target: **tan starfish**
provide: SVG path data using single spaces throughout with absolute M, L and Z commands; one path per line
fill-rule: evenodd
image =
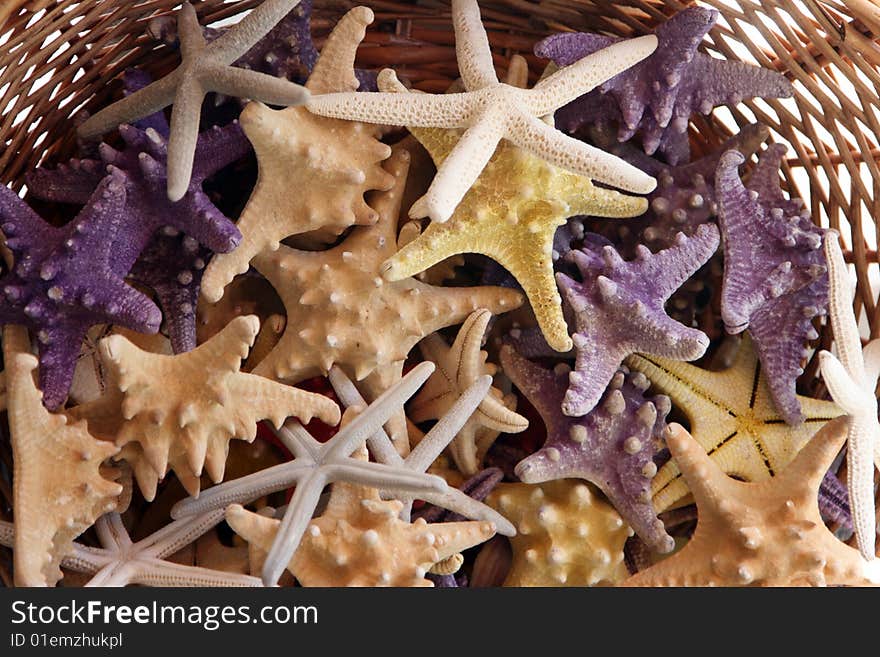
M 786 586 L 867 585 L 864 563 L 859 552 L 838 540 L 824 525 L 817 504 L 818 490 L 822 479 L 843 445 L 846 435 L 846 421 L 841 418 L 827 423 L 784 470 L 773 478 L 759 483 L 745 483 L 727 476 L 705 452 L 701 445 L 678 424 L 669 425 L 666 440 L 674 458 L 680 465 L 698 506 L 698 523 L 694 535 L 681 551 L 628 579 L 624 586 Z
M 645 36 L 612 45 L 550 75 L 528 90 L 499 82 L 494 69 L 492 56 L 476 0 L 451 0 L 457 59 L 465 90 L 461 93 L 402 95 L 391 93 L 358 94 L 353 92 L 314 96 L 306 103 L 309 110 L 322 116 L 391 125 L 433 128 L 467 128 L 440 168 L 427 193 L 412 206 L 409 216 L 416 218 L 428 216 L 439 222 L 447 221 L 491 157 L 501 139 L 505 139 L 551 164 L 616 187 L 639 193 L 649 193 L 657 184 L 653 178 L 618 158 L 563 134 L 540 119 L 645 58 L 656 48 L 656 36 Z M 380 73 L 380 80 L 393 81 L 394 71 L 386 69 Z
M 534 485 L 518 483 L 498 485 L 485 501 L 510 519 L 517 528 L 517 535 L 510 539 L 513 549 L 513 563 L 505 581 L 504 586 L 587 586 L 608 585 L 624 580 L 628 574 L 624 561 L 623 546 L 633 533 L 613 508 L 601 499 L 598 493 L 587 484 L 576 479 L 565 479 Z
M 381 130 L 376 126 L 319 117 L 298 106 L 275 111 L 259 103 L 250 103 L 240 116 L 241 125 L 255 149 L 259 166 L 259 177 L 255 188 L 237 223 L 243 240 L 232 252 L 216 255 L 209 263 L 202 281 L 202 294 L 209 302 L 216 302 L 235 275 L 246 271 L 251 260 L 258 254 L 276 250 L 283 239 L 292 235 L 328 228 L 337 234 L 352 224 L 372 224 L 378 216 L 364 201 L 364 193 L 374 189 L 387 190 L 395 181 L 379 164 L 390 156 L 391 148 L 377 140 Z M 355 90 L 358 86 L 353 67 L 356 50 L 374 13 L 366 7 L 356 7 L 343 16 L 329 36 L 305 86 L 313 94 Z
M 437 368 L 408 406 L 408 417 L 416 423 L 442 418 L 467 389 L 482 375 L 494 376 L 498 368 L 486 362 L 487 354 L 479 348 L 492 313 L 481 308 L 469 316 L 462 325 L 451 349 L 438 334 L 429 335 L 418 344 L 424 358 L 435 363 Z M 500 432 L 517 433 L 528 427 L 528 420 L 508 409 L 501 391 L 493 387 L 450 444 L 449 449 L 458 468 L 466 475 L 475 474 L 479 468 L 479 462 Z
M 246 357 L 259 329 L 259 320 L 253 316 L 238 317 L 210 340 L 189 352 L 172 356 L 157 355 L 142 350 L 121 336 L 113 335 L 101 342 L 100 349 L 111 374 L 112 384 L 105 395 L 97 400 L 74 408 L 70 413 L 88 421 L 90 429 L 98 435 L 115 441 L 122 449 L 119 456 L 129 462 L 146 499 L 153 500 L 158 482 L 169 469 L 174 470 L 186 490 L 194 495 L 199 492 L 201 474 L 204 467 L 215 483 L 223 479 L 229 441 L 236 438 L 252 441 L 256 434 L 256 421 L 269 418 L 277 428 L 291 415 L 307 421 L 314 415 L 333 425 L 340 420 L 339 408 L 330 399 L 240 371 L 241 360 Z
M 95 439 L 83 423 L 69 423 L 66 415 L 49 412 L 42 403 L 42 394 L 35 385 L 33 374 L 37 367 L 37 359 L 27 352 L 29 345 L 26 328 L 8 325 L 4 330 L 4 357 L 8 387 L 8 414 L 14 463 L 13 486 L 15 530 L 14 545 L 15 583 L 19 586 L 53 586 L 63 576 L 59 567 L 62 559 L 72 547 L 74 538 L 91 526 L 100 515 L 115 508 L 123 486 L 109 479 L 116 473 L 104 463 L 119 451 L 113 443 Z
M 625 362 L 631 369 L 644 373 L 658 391 L 668 395 L 689 421 L 692 434 L 696 440 L 725 473 L 747 481 L 760 481 L 776 475 L 788 464 L 822 424 L 842 414 L 841 408 L 830 402 L 798 396 L 805 418 L 801 425 L 788 426 L 775 408 L 750 339 L 745 337 L 739 347 L 733 365 L 728 369 L 716 372 L 705 370 L 687 363 L 639 354 L 628 357 Z M 671 460 L 661 467 L 652 482 L 653 505 L 658 513 L 680 501 L 689 491 L 675 462 Z

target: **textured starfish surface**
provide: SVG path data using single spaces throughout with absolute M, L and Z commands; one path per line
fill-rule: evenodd
M 816 502 L 820 483 L 844 442 L 847 421 L 839 419 L 826 424 L 783 471 L 773 478 L 759 483 L 745 483 L 727 476 L 705 452 L 701 445 L 678 424 L 669 425 L 667 444 L 684 473 L 698 506 L 698 523 L 694 535 L 681 551 L 628 579 L 624 584 L 630 586 L 782 586 L 867 585 L 871 583 L 864 575 L 864 564 L 858 551 L 839 541 L 823 524 Z
M 804 342 L 819 337 L 811 322 L 815 317 L 825 313 L 828 300 L 828 278 L 821 247 L 825 230 L 814 225 L 801 200 L 786 200 L 779 183 L 779 171 L 786 147 L 775 143 L 762 153 L 747 185 L 742 184 L 737 168 L 744 162 L 744 155 L 735 151 L 726 153 L 720 160 L 716 177 L 716 189 L 724 255 L 724 270 L 721 300 L 721 315 L 728 333 L 738 333 L 748 328 L 765 371 L 775 404 L 785 421 L 795 425 L 803 419 L 796 397 L 796 378 L 804 372 L 801 364 L 808 352 Z
M 486 308 L 495 313 L 516 308 L 522 301 L 521 295 L 513 290 L 489 287 L 463 288 L 442 288 L 427 285 L 411 278 L 389 283 L 381 277 L 381 263 L 396 252 L 396 228 L 409 159 L 408 151 L 397 149 L 386 165 L 397 181 L 389 191 L 373 193 L 371 204 L 380 217 L 375 226 L 356 227 L 342 243 L 330 250 L 319 252 L 298 251 L 285 246 L 254 259 L 255 266 L 275 287 L 287 310 L 287 329 L 273 351 L 254 369 L 254 373 L 295 382 L 320 374 L 326 374 L 335 362 L 360 381 L 375 371 L 385 387 L 399 375 L 403 360 L 419 340 L 443 327 L 461 322 L 476 308 Z
M 714 372 L 683 363 L 641 354 L 634 354 L 625 361 L 630 368 L 645 374 L 657 390 L 670 396 L 674 405 L 686 415 L 694 438 L 725 473 L 746 481 L 760 481 L 776 475 L 785 468 L 821 425 L 843 412 L 832 402 L 798 397 L 805 417 L 800 425 L 788 426 L 773 403 L 768 384 L 750 340 L 744 337 L 731 368 Z M 659 512 L 668 509 L 687 494 L 687 485 L 674 461 L 669 461 L 659 471 L 652 484 L 654 508 Z
M 555 481 L 536 485 L 524 484 L 500 484 L 487 499 L 488 503 L 510 518 L 518 530 L 512 539 L 513 561 L 504 586 L 606 586 L 622 581 L 627 575 L 623 551 L 624 543 L 633 533 L 613 508 L 605 502 L 584 482 L 574 479 Z
M 560 352 L 572 348 L 561 306 L 561 301 L 553 276 L 552 256 L 555 232 L 572 214 L 622 218 L 641 215 L 647 207 L 647 201 L 593 185 L 590 179 L 550 164 L 513 144 L 502 142 L 456 208 L 448 222 L 431 224 L 419 237 L 405 246 L 384 264 L 382 276 L 391 281 L 414 275 L 447 258 L 462 253 L 480 253 L 496 260 L 519 282 L 526 294 L 549 344 Z M 440 169 L 459 142 L 459 131 L 410 127 L 410 131 L 428 151 Z
M 66 416 L 48 412 L 42 403 L 41 394 L 34 382 L 33 374 L 38 360 L 24 351 L 29 347 L 26 331 L 20 327 L 6 327 L 4 331 L 4 358 L 8 391 L 8 414 L 14 462 L 13 481 L 14 516 L 16 528 L 14 544 L 15 581 L 17 586 L 53 586 L 62 576 L 59 566 L 62 558 L 71 547 L 73 539 L 93 524 L 98 516 L 114 508 L 122 487 L 109 479 L 113 474 L 102 463 L 119 451 L 113 444 L 96 439 L 88 431 L 84 423 L 69 424 Z
M 72 221 L 59 228 L 45 222 L 9 188 L 0 185 L 0 226 L 15 260 L 15 267 L 0 278 L 0 287 L 5 297 L 0 309 L 0 323 L 24 324 L 35 334 L 39 343 L 40 381 L 44 404 L 52 410 L 63 404 L 69 389 L 83 337 L 92 325 L 110 323 L 155 334 L 161 322 L 161 312 L 145 295 L 128 286 L 114 266 L 114 244 L 120 232 L 127 193 L 126 180 L 120 172 L 111 172 L 90 196 L 86 205 Z
M 880 340 L 872 340 L 863 349 L 853 309 L 853 299 L 847 267 L 835 232 L 826 238 L 824 251 L 830 280 L 829 316 L 833 332 L 837 355 L 824 351 L 820 352 L 820 367 L 823 378 L 834 400 L 848 414 L 847 437 L 847 483 L 855 533 L 859 550 L 867 561 L 875 560 L 876 527 L 874 495 L 874 466 L 880 467 L 880 429 L 875 392 L 880 366 Z
M 279 105 L 296 105 L 306 101 L 309 94 L 301 86 L 274 76 L 231 66 L 233 62 L 246 52 L 293 8 L 300 0 L 266 0 L 211 44 L 206 43 L 194 9 L 190 3 L 183 3 L 178 16 L 178 34 L 180 39 L 181 65 L 170 74 L 101 110 L 78 127 L 78 134 L 86 139 L 115 129 L 121 124 L 146 117 L 173 103 L 167 161 L 167 192 L 170 200 L 179 201 L 188 190 L 199 129 L 199 121 L 202 102 L 207 92 L 213 91 L 237 97 L 246 97 L 263 102 Z
M 609 499 L 612 505 L 648 545 L 662 552 L 671 551 L 674 543 L 655 513 L 651 502 L 650 483 L 657 470 L 652 457 L 657 453 L 666 424 L 665 417 L 670 409 L 669 399 L 663 395 L 648 399 L 643 394 L 650 384 L 643 374 L 630 375 L 625 368 L 615 373 L 602 400 L 590 413 L 578 419 L 561 414 L 561 405 L 567 386 L 568 367 L 564 365 L 548 370 L 523 358 L 508 346 L 504 346 L 500 356 L 504 371 L 540 414 L 547 430 L 547 438 L 542 448 L 517 464 L 515 474 L 526 484 L 568 478 L 580 478 L 595 484 Z
M 418 344 L 425 359 L 435 363 L 437 368 L 425 385 L 408 406 L 408 417 L 416 423 L 442 418 L 463 393 L 482 375 L 495 375 L 497 368 L 486 362 L 487 354 L 480 349 L 491 315 L 489 311 L 481 309 L 469 316 L 460 329 L 453 344 L 450 348 L 438 334 L 431 334 Z M 528 427 L 528 420 L 509 409 L 500 390 L 492 386 L 475 411 L 448 446 L 458 469 L 468 476 L 478 472 L 480 460 L 500 432 L 517 433 Z
M 664 308 L 665 301 L 716 251 L 719 242 L 718 229 L 713 225 L 703 225 L 690 238 L 680 233 L 674 246 L 653 254 L 645 247 L 638 249 L 636 260 L 624 261 L 610 244 L 601 247 L 595 242 L 585 244 L 584 249 L 570 252 L 566 258 L 575 263 L 583 279 L 581 283 L 563 273 L 557 273 L 557 280 L 576 318 L 576 330 L 573 339 L 577 354 L 575 370 L 569 374 L 570 384 L 562 404 L 563 413 L 572 416 L 585 415 L 595 406 L 622 361 L 630 353 L 641 352 L 681 360 L 693 360 L 702 356 L 708 346 L 708 337 L 699 330 L 687 327 L 669 317 Z
M 77 417 L 85 418 L 94 433 L 115 441 L 122 449 L 120 456 L 130 463 L 144 496 L 150 501 L 154 498 L 158 482 L 171 468 L 190 494 L 198 494 L 203 467 L 215 483 L 223 479 L 229 443 L 233 438 L 254 440 L 257 420 L 269 418 L 277 428 L 291 415 L 308 421 L 315 416 L 331 424 L 339 421 L 339 409 L 330 399 L 240 371 L 241 360 L 246 357 L 259 329 L 259 320 L 253 316 L 238 317 L 215 336 L 192 351 L 174 356 L 154 354 L 140 349 L 122 336 L 114 335 L 102 341 L 99 348 L 108 367 L 112 384 L 104 396 L 93 402 L 76 407 L 71 412 Z
M 257 154 L 259 169 L 257 184 L 237 224 L 243 235 L 242 243 L 230 253 L 217 256 L 209 264 L 202 287 L 206 299 L 214 303 L 222 296 L 224 286 L 237 274 L 246 271 L 250 262 L 257 254 L 277 250 L 281 240 L 289 236 L 322 229 L 339 233 L 350 225 L 375 223 L 378 214 L 364 202 L 364 194 L 372 189 L 388 190 L 395 180 L 380 164 L 392 153 L 390 147 L 378 141 L 379 128 L 366 124 L 319 117 L 298 106 L 276 111 L 258 103 L 250 103 L 242 114 L 241 123 Z M 353 90 L 358 84 L 353 67 L 356 50 L 365 33 L 365 28 L 373 19 L 373 12 L 365 7 L 355 7 L 343 17 L 330 35 L 305 86 L 313 94 Z
M 702 40 L 717 20 L 718 10 L 689 6 L 656 28 L 657 48 L 648 58 L 606 81 L 596 90 L 572 102 L 557 113 L 559 124 L 566 130 L 574 130 L 587 123 L 606 122 L 618 125 L 618 141 L 627 141 L 639 132 L 645 153 L 651 154 L 659 150 L 672 165 L 689 159 L 687 129 L 691 115 L 697 112 L 708 114 L 718 105 L 735 105 L 749 97 L 791 97 L 793 86 L 779 72 L 740 62 L 714 58 L 697 50 Z M 618 38 L 588 33 L 566 33 L 547 37 L 535 47 L 535 53 L 563 66 L 622 41 Z
M 436 221 L 446 221 L 478 177 L 502 138 L 555 165 L 610 185 L 638 193 L 647 193 L 655 187 L 654 179 L 619 159 L 559 132 L 539 119 L 649 55 L 656 46 L 656 37 L 650 36 L 631 40 L 601 51 L 547 77 L 530 91 L 498 82 L 486 33 L 480 21 L 480 12 L 476 0 L 452 0 L 457 59 L 465 90 L 459 93 L 402 95 L 397 93 L 356 94 L 352 92 L 314 96 L 306 103 L 309 110 L 321 116 L 412 127 L 467 128 L 443 162 L 426 194 L 411 207 L 410 216 L 414 218 L 429 216 Z M 398 85 L 391 70 L 387 68 L 379 74 L 379 86 Z

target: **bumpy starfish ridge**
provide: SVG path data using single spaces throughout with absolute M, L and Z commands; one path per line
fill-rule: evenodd
M 823 378 L 834 400 L 848 414 L 847 435 L 847 480 L 853 522 L 858 548 L 866 561 L 875 560 L 876 527 L 874 493 L 874 466 L 880 467 L 880 429 L 875 391 L 880 370 L 880 340 L 874 339 L 863 348 L 853 308 L 847 265 L 842 254 L 837 234 L 833 232 L 826 237 L 824 250 L 830 282 L 829 317 L 834 335 L 837 356 L 827 351 L 820 352 L 820 367 Z
M 416 423 L 442 418 L 458 398 L 482 375 L 495 375 L 497 367 L 486 363 L 487 353 L 481 350 L 482 341 L 491 316 L 489 311 L 482 309 L 470 315 L 461 327 L 453 344 L 450 348 L 438 334 L 429 335 L 418 344 L 424 359 L 434 362 L 437 368 L 422 390 L 413 398 L 408 407 L 408 417 Z M 518 433 L 528 427 L 528 421 L 508 408 L 499 389 L 491 387 L 475 411 L 449 445 L 449 450 L 462 474 L 471 475 L 477 472 L 480 460 L 499 432 Z M 477 441 L 479 429 L 489 429 L 492 433 L 481 435 L 479 445 Z
M 78 134 L 84 138 L 96 136 L 117 128 L 121 124 L 148 116 L 173 103 L 167 162 L 167 197 L 173 201 L 181 200 L 188 190 L 199 129 L 199 121 L 202 102 L 207 92 L 214 91 L 237 97 L 246 97 L 276 105 L 295 105 L 304 103 L 308 98 L 308 91 L 286 80 L 230 65 L 248 50 L 298 4 L 299 0 L 266 0 L 223 35 L 209 44 L 205 40 L 194 9 L 190 3 L 183 3 L 178 16 L 178 32 L 181 43 L 181 65 L 167 76 L 101 110 L 78 127 Z
M 153 354 L 140 349 L 120 335 L 109 336 L 100 343 L 100 352 L 109 370 L 111 384 L 107 393 L 97 400 L 74 408 L 71 413 L 88 421 L 91 429 L 122 447 L 120 457 L 130 462 L 143 494 L 149 501 L 154 498 L 158 481 L 170 470 L 174 470 L 185 489 L 192 494 L 198 494 L 203 467 L 215 483 L 223 480 L 230 439 L 241 438 L 250 442 L 255 438 L 257 421 L 268 417 L 277 428 L 290 416 L 300 417 L 307 422 L 314 416 L 332 424 L 339 421 L 339 409 L 330 399 L 240 371 L 241 361 L 246 357 L 259 329 L 259 320 L 253 316 L 237 317 L 219 333 L 193 351 L 173 356 Z
M 648 545 L 662 552 L 670 551 L 674 544 L 651 505 L 650 481 L 658 471 L 653 459 L 658 450 L 666 424 L 665 417 L 671 406 L 668 397 L 645 398 L 644 392 L 650 384 L 643 374 L 630 375 L 625 368 L 616 372 L 602 400 L 587 416 L 571 418 L 561 414 L 561 405 L 567 386 L 568 367 L 564 365 L 548 370 L 521 357 L 510 346 L 504 346 L 500 355 L 503 370 L 540 414 L 547 430 L 547 438 L 542 448 L 518 464 L 514 471 L 521 481 L 531 484 L 566 478 L 578 478 L 588 480 L 602 490 L 619 513 Z
M 801 364 L 807 352 L 804 342 L 819 337 L 812 324 L 813 318 L 826 312 L 828 296 L 828 279 L 821 248 L 825 230 L 814 225 L 802 201 L 786 199 L 779 186 L 779 168 L 786 149 L 784 145 L 774 144 L 762 153 L 747 185 L 743 185 L 737 169 L 746 159 L 740 152 L 728 151 L 720 160 L 716 176 L 716 190 L 724 255 L 724 270 L 721 300 L 721 315 L 728 333 L 738 333 L 748 328 L 766 373 L 775 404 L 786 422 L 795 424 L 803 420 L 796 396 L 796 378 L 804 372 Z
M 0 307 L 0 323 L 23 324 L 33 331 L 39 343 L 40 381 L 44 404 L 51 409 L 59 407 L 67 396 L 83 337 L 91 325 L 111 323 L 135 330 L 156 333 L 161 321 L 161 312 L 146 296 L 127 285 L 123 277 L 127 272 L 118 272 L 114 266 L 114 244 L 122 232 L 122 221 L 128 188 L 125 176 L 113 169 L 101 182 L 79 214 L 64 227 L 55 227 L 45 222 L 9 188 L 0 186 L 0 226 L 15 260 L 15 267 L 0 279 L 5 301 Z
M 355 93 L 327 94 L 313 97 L 306 103 L 309 110 L 319 115 L 374 123 L 427 128 L 467 128 L 461 138 L 440 167 L 427 193 L 410 208 L 410 217 L 417 218 L 428 216 L 439 222 L 447 221 L 490 159 L 500 140 L 505 139 L 549 163 L 612 186 L 639 193 L 650 192 L 655 186 L 654 179 L 615 157 L 561 133 L 540 119 L 650 54 L 656 45 L 656 38 L 651 36 L 634 39 L 601 51 L 545 78 L 529 91 L 499 82 L 494 70 L 491 52 L 476 0 L 452 0 L 457 59 L 465 90 L 461 93 L 403 95 L 396 93 L 359 94 Z M 397 84 L 392 70 L 386 69 L 379 73 L 379 87 Z
M 251 260 L 259 254 L 277 250 L 281 241 L 287 237 L 321 229 L 339 233 L 353 224 L 365 225 L 375 223 L 378 214 L 364 202 L 364 194 L 372 189 L 388 190 L 395 180 L 380 164 L 392 154 L 390 147 L 378 141 L 379 127 L 320 117 L 299 106 L 274 111 L 259 103 L 250 103 L 242 114 L 241 123 L 257 154 L 259 173 L 257 184 L 237 224 L 243 235 L 242 243 L 230 253 L 215 257 L 208 266 L 201 289 L 206 299 L 214 303 L 222 296 L 224 287 L 238 274 L 247 270 Z M 352 90 L 357 86 L 353 65 L 357 47 L 374 15 L 367 7 L 355 7 L 342 18 L 331 33 L 306 84 L 306 89 L 315 94 Z
M 784 470 L 774 478 L 758 483 L 746 483 L 728 477 L 705 452 L 701 445 L 678 424 L 670 425 L 666 440 L 674 458 L 683 471 L 697 503 L 698 521 L 694 535 L 681 551 L 632 577 L 623 584 L 629 586 L 783 586 L 866 585 L 871 583 L 859 553 L 838 540 L 823 524 L 816 502 L 820 483 L 844 442 L 846 421 L 839 419 L 827 423 Z
M 841 410 L 831 402 L 798 397 L 805 417 L 803 423 L 793 426 L 787 425 L 774 405 L 765 376 L 749 339 L 744 337 L 731 368 L 717 372 L 708 371 L 689 364 L 641 354 L 631 355 L 625 362 L 632 369 L 646 375 L 659 392 L 669 395 L 674 405 L 687 417 L 694 438 L 725 473 L 746 481 L 760 481 L 776 475 L 787 465 L 821 425 L 841 414 Z M 665 511 L 687 494 L 687 487 L 675 462 L 671 461 L 661 467 L 652 484 L 653 505 L 658 512 Z
M 609 122 L 618 125 L 618 140 L 624 143 L 640 132 L 643 149 L 650 155 L 659 150 L 672 165 L 689 160 L 689 147 L 686 133 L 691 115 L 697 112 L 708 114 L 718 105 L 737 104 L 747 97 L 791 97 L 793 86 L 778 72 L 745 63 L 715 58 L 697 51 L 701 41 L 717 20 L 718 10 L 690 6 L 662 24 L 654 31 L 658 42 L 656 50 L 641 62 L 604 82 L 598 89 L 575 100 L 557 113 L 557 120 L 564 130 L 572 131 L 589 122 Z M 618 38 L 588 33 L 567 33 L 550 36 L 535 46 L 535 53 L 563 66 L 622 41 Z
M 569 374 L 570 384 L 562 404 L 563 414 L 580 417 L 593 409 L 622 361 L 629 353 L 642 352 L 680 360 L 694 360 L 702 356 L 708 346 L 708 337 L 699 330 L 686 327 L 669 317 L 664 309 L 664 303 L 716 250 L 719 242 L 718 231 L 714 225 L 702 225 L 691 238 L 679 232 L 675 246 L 653 254 L 645 247 L 641 247 L 635 260 L 625 262 L 611 245 L 606 245 L 600 249 L 587 243 L 581 251 L 572 251 L 567 257 L 577 265 L 583 280 L 579 282 L 562 273 L 557 273 L 557 279 L 575 315 L 577 331 L 572 335 L 577 354 L 575 370 Z

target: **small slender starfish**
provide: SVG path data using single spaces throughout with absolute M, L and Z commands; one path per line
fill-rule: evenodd
M 208 92 L 213 91 L 236 97 L 247 97 L 274 105 L 296 105 L 304 103 L 310 95 L 302 86 L 273 76 L 231 66 L 290 11 L 300 0 L 267 0 L 221 37 L 207 44 L 193 6 L 189 2 L 182 5 L 178 19 L 178 32 L 180 39 L 181 65 L 167 76 L 107 107 L 85 121 L 77 128 L 81 138 L 93 137 L 115 129 L 121 124 L 148 116 L 173 103 L 168 153 L 168 198 L 173 201 L 179 201 L 188 190 L 199 127 L 199 120 L 202 101 Z
M 412 218 L 430 217 L 437 222 L 446 222 L 485 166 L 502 138 L 553 164 L 607 184 L 637 193 L 649 193 L 657 184 L 653 178 L 618 158 L 565 135 L 540 119 L 650 55 L 656 47 L 657 37 L 646 36 L 613 45 L 560 70 L 539 82 L 533 89 L 525 90 L 499 82 L 495 72 L 487 35 L 480 21 L 480 12 L 476 0 L 451 0 L 456 43 L 456 53 L 465 91 L 451 94 L 333 93 L 310 97 L 306 106 L 313 113 L 329 117 L 402 126 L 467 129 L 459 142 L 440 167 L 427 193 L 412 205 L 409 213 Z M 385 69 L 379 75 L 379 88 L 398 85 L 393 70 Z
M 836 234 L 829 233 L 825 240 L 825 254 L 830 281 L 829 314 L 838 353 L 836 357 L 828 351 L 820 351 L 820 369 L 832 398 L 849 416 L 847 436 L 847 472 L 849 497 L 857 544 L 862 555 L 868 562 L 875 559 L 876 528 L 874 494 L 874 464 L 880 465 L 880 426 L 875 391 L 880 370 L 880 338 L 869 342 L 863 349 L 853 309 L 846 263 Z

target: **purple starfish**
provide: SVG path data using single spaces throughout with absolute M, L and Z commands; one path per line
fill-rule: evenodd
M 665 418 L 671 407 L 669 398 L 662 395 L 646 400 L 644 393 L 651 383 L 642 374 L 631 375 L 626 368 L 619 369 L 612 378 L 601 403 L 585 416 L 578 418 L 567 417 L 560 412 L 567 385 L 568 367 L 564 365 L 548 370 L 522 357 L 508 345 L 501 349 L 500 358 L 505 372 L 542 417 L 547 431 L 547 438 L 542 448 L 519 463 L 514 472 L 524 482 L 532 484 L 566 478 L 580 478 L 591 482 L 602 490 L 615 508 L 645 542 L 662 552 L 669 552 L 674 544 L 655 512 L 651 501 L 650 482 L 657 471 L 654 457 L 666 426 Z
M 779 170 L 787 147 L 775 143 L 762 153 L 746 187 L 740 178 L 737 167 L 745 160 L 740 152 L 730 151 L 721 158 L 716 175 L 720 227 L 723 239 L 725 264 L 721 300 L 721 315 L 728 333 L 735 334 L 748 328 L 765 371 L 773 400 L 786 422 L 796 424 L 804 420 L 796 394 L 796 379 L 803 371 L 801 363 L 805 355 L 805 342 L 819 337 L 812 324 L 813 318 L 826 313 L 828 301 L 828 279 L 822 247 L 825 230 L 814 225 L 802 201 L 786 199 L 780 187 Z
M 4 300 L 0 307 L 0 323 L 24 324 L 35 334 L 39 343 L 40 381 L 44 404 L 51 409 L 59 407 L 66 398 L 83 338 L 92 325 L 110 323 L 143 332 L 156 333 L 162 317 L 160 311 L 148 298 L 125 283 L 123 274 L 114 268 L 115 251 L 121 235 L 125 234 L 121 219 L 125 216 L 129 189 L 127 177 L 117 169 L 112 169 L 88 198 L 82 211 L 64 227 L 55 227 L 45 222 L 10 189 L 0 185 L 0 225 L 15 259 L 15 268 L 0 279 Z
M 459 486 L 459 490 L 463 492 L 476 501 L 482 502 L 502 480 L 504 475 L 501 469 L 496 467 L 488 467 L 470 477 Z M 458 522 L 468 519 L 458 513 L 433 505 L 428 505 L 413 516 L 424 519 L 427 523 L 450 522 Z
M 706 334 L 676 322 L 664 311 L 664 303 L 717 249 L 719 241 L 718 230 L 713 224 L 706 224 L 699 227 L 692 238 L 679 233 L 673 247 L 653 254 L 644 246 L 639 246 L 636 260 L 625 262 L 610 243 L 600 248 L 597 243 L 586 239 L 584 248 L 568 255 L 580 271 L 583 281 L 579 282 L 563 273 L 557 273 L 557 281 L 575 316 L 576 331 L 572 337 L 577 354 L 575 371 L 569 373 L 570 385 L 562 403 L 563 412 L 572 417 L 584 415 L 593 409 L 624 358 L 634 352 L 649 353 L 677 360 L 693 360 L 702 356 L 710 342 Z
M 651 56 L 602 84 L 598 88 L 557 111 L 557 125 L 568 132 L 597 121 L 617 125 L 618 141 L 627 141 L 639 132 L 644 151 L 650 155 L 659 150 L 671 165 L 689 160 L 687 129 L 691 115 L 697 111 L 708 115 L 718 105 L 734 105 L 749 97 L 791 97 L 793 86 L 778 72 L 745 63 L 714 58 L 697 50 L 703 38 L 717 21 L 718 11 L 692 6 L 680 12 L 656 28 L 658 47 Z M 535 53 L 561 66 L 567 65 L 622 39 L 589 33 L 565 33 L 551 36 L 536 44 Z

